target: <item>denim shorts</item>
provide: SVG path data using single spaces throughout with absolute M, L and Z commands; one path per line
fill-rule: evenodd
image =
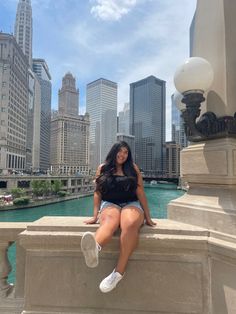
M 106 201 L 102 201 L 100 207 L 100 211 L 98 212 L 100 212 L 104 209 L 111 206 L 114 207 L 119 208 L 117 209 L 121 210 L 127 207 L 133 206 L 137 208 L 143 212 L 143 210 L 139 201 L 134 201 L 121 203 L 118 205 L 119 204 L 115 204 L 111 202 Z

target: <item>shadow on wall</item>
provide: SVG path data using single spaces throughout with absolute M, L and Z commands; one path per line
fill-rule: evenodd
M 209 91 L 211 92 L 208 92 L 206 101 L 207 105 L 206 111 L 210 111 L 215 113 L 218 117 L 227 115 L 227 109 L 226 105 L 220 96 L 214 91 Z

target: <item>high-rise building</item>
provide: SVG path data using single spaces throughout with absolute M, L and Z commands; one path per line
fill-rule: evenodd
M 176 142 L 175 143 L 180 145 L 181 149 L 185 147 L 187 147 L 188 142 L 185 134 L 184 127 L 184 122 L 180 112 L 177 108 L 177 107 L 174 101 L 174 95 L 172 95 L 171 98 L 171 110 L 172 114 L 171 118 L 172 132 L 172 141 Z
M 71 73 L 67 73 L 63 78 L 62 83 L 62 87 L 59 91 L 58 96 L 59 94 L 59 113 L 62 115 L 70 115 L 75 116 L 73 115 L 78 115 L 79 109 L 79 89 L 76 89 L 75 80 Z
M 165 155 L 165 104 L 166 92 L 165 81 L 159 79 L 153 76 L 150 76 L 146 78 L 130 84 L 130 133 L 135 136 L 135 160 L 139 167 L 141 168 L 145 175 L 157 176 L 162 175 L 165 169 L 165 165 L 164 161 Z
M 125 103 L 124 106 L 123 110 L 119 112 L 119 118 L 118 133 L 127 134 L 127 135 L 130 134 L 130 107 L 129 103 Z
M 79 92 L 75 89 L 75 79 L 72 75 L 67 73 L 62 80 L 62 87 L 59 92 L 59 111 L 53 113 L 51 124 L 50 159 L 52 173 L 63 174 L 76 174 L 74 173 L 89 174 L 89 169 L 89 116 L 88 114 L 82 115 L 78 115 L 79 98 L 78 97 Z
M 86 102 L 86 110 L 90 117 L 90 165 L 92 170 L 96 170 L 97 166 L 102 163 L 105 159 L 107 154 L 112 146 L 116 142 L 117 126 L 117 83 L 108 80 L 103 78 L 97 80 L 92 82 L 87 85 Z
M 180 174 L 180 152 L 181 146 L 178 144 L 172 141 L 168 142 L 166 142 L 166 177 L 171 178 L 179 178 Z
M 33 59 L 33 70 L 40 84 L 41 93 L 40 108 L 41 108 L 40 113 L 40 148 L 39 167 L 40 171 L 44 171 L 44 172 L 48 170 L 50 166 L 50 134 L 51 112 L 51 94 L 52 90 L 51 83 L 51 78 L 47 64 L 44 59 Z
M 0 33 L 0 172 L 7 173 L 14 170 L 24 170 L 26 166 L 26 147 L 27 125 L 28 101 L 28 62 L 26 57 L 12 35 Z
M 40 114 L 41 110 L 41 89 L 39 81 L 36 76 L 30 68 L 28 68 L 28 90 L 29 100 L 28 104 L 27 125 L 27 130 L 26 153 L 26 171 L 30 173 L 33 172 L 38 172 L 40 168 L 40 130 L 41 118 Z
M 117 141 L 125 141 L 129 146 L 131 150 L 132 155 L 133 159 L 135 155 L 135 140 L 134 136 L 126 134 L 121 133 L 117 133 Z
M 32 13 L 31 0 L 19 0 L 18 4 L 17 9 L 14 34 L 17 42 L 21 48 L 24 54 L 26 55 L 29 65 L 32 66 L 32 33 L 33 35 L 32 26 Z

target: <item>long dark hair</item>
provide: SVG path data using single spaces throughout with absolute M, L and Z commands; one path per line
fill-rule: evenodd
M 112 176 L 116 171 L 116 158 L 118 153 L 121 149 L 122 148 L 126 148 L 128 151 L 128 156 L 126 161 L 122 164 L 122 168 L 124 175 L 130 178 L 133 183 L 134 188 L 137 188 L 137 173 L 134 167 L 134 165 L 130 147 L 129 146 L 125 141 L 121 141 L 114 144 L 109 152 L 106 157 L 105 162 L 102 166 L 101 169 L 100 175 L 97 177 L 96 182 L 96 191 L 105 192 L 107 184 L 107 182 L 111 181 Z

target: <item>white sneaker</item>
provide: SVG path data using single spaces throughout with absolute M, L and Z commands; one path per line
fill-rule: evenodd
M 109 292 L 115 288 L 118 283 L 123 277 L 120 273 L 115 271 L 115 268 L 112 273 L 108 276 L 102 280 L 99 287 L 101 291 L 101 292 L 105 293 Z
M 88 267 L 93 268 L 97 266 L 99 261 L 98 259 L 98 255 L 100 248 L 96 241 L 93 233 L 88 231 L 83 234 L 81 241 L 81 249 L 85 258 L 85 262 Z

